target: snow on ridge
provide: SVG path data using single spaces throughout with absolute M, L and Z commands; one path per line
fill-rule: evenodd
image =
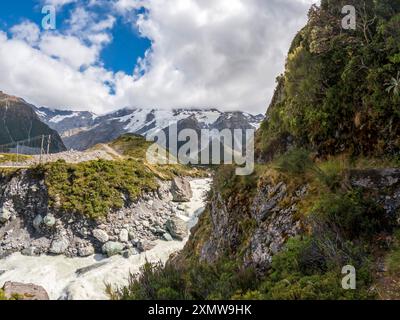
M 48 121 L 54 123 L 59 123 L 64 120 L 68 118 L 71 118 L 79 116 L 79 113 L 75 112 L 74 113 L 67 115 L 59 115 L 55 116 Z

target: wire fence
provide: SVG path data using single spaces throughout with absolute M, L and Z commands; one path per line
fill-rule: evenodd
M 43 135 L 23 140 L 11 142 L 6 144 L 0 145 L 0 154 L 14 154 L 18 157 L 20 155 L 40 155 L 41 159 L 42 156 L 50 154 L 51 143 L 53 142 L 52 135 Z

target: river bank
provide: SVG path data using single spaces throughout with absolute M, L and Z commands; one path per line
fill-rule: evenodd
M 146 262 L 166 262 L 170 255 L 182 249 L 187 242 L 189 234 L 181 241 L 167 241 L 157 240 L 155 247 L 142 253 L 125 258 L 120 255 L 109 258 L 99 255 L 95 255 L 84 258 L 68 258 L 64 256 L 24 256 L 19 253 L 14 254 L 0 261 L 0 287 L 7 281 L 11 281 L 36 284 L 45 288 L 52 300 L 60 299 L 81 300 L 100 300 L 108 298 L 105 291 L 107 283 L 113 286 L 126 285 L 130 273 L 137 273 Z M 206 194 L 210 187 L 211 179 L 195 179 L 190 181 L 193 192 L 193 196 L 189 202 L 185 204 L 179 218 L 185 221 L 190 229 L 197 223 L 198 217 L 204 210 Z

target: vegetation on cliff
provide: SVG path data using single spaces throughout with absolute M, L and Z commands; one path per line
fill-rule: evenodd
M 355 155 L 371 155 L 398 154 L 400 147 L 400 103 L 398 75 L 400 64 L 400 0 L 363 0 L 341 1 L 323 0 L 320 7 L 314 6 L 310 10 L 308 23 L 298 34 L 293 41 L 287 60 L 285 73 L 277 79 L 278 86 L 264 122 L 258 134 L 258 150 L 262 159 L 270 160 L 276 152 L 285 152 L 287 144 L 295 144 L 316 151 L 318 155 L 335 154 L 347 151 Z M 357 10 L 357 30 L 344 30 L 341 26 L 341 9 L 346 5 L 354 5 Z

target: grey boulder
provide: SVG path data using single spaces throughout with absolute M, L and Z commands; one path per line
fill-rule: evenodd
M 177 177 L 179 178 L 173 178 L 171 192 L 173 196 L 173 201 L 176 202 L 190 202 L 191 198 L 193 197 L 193 193 L 189 182 L 187 179 Z
M 109 257 L 120 254 L 124 249 L 124 244 L 117 242 L 108 242 L 104 244 L 102 248 L 103 253 Z

